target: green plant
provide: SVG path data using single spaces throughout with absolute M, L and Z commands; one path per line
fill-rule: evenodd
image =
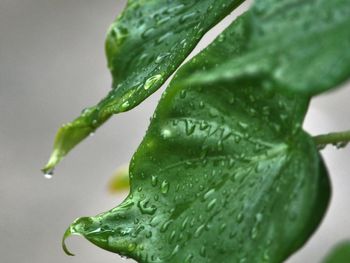
M 344 263 L 349 261 L 350 255 L 350 241 L 346 241 L 339 244 L 334 248 L 333 249 L 325 259 L 323 262 L 324 263 Z
M 94 217 L 78 218 L 66 231 L 64 239 L 72 234 L 81 235 L 101 248 L 133 258 L 140 262 L 282 262 L 303 245 L 318 226 L 328 206 L 330 191 L 328 174 L 318 150 L 331 143 L 343 148 L 350 139 L 350 132 L 337 133 L 312 137 L 301 128 L 311 98 L 346 81 L 350 75 L 350 3 L 345 0 L 256 0 L 253 6 L 235 21 L 208 47 L 178 70 L 159 103 L 144 139 L 130 162 L 130 193 L 120 206 Z M 113 76 L 113 89 L 98 105 L 85 110 L 80 117 L 60 129 L 56 138 L 53 154 L 43 171 L 50 174 L 58 162 L 77 144 L 94 131 L 114 114 L 132 109 L 159 88 L 180 65 L 206 31 L 240 4 L 243 0 L 172 0 L 129 0 L 127 7 L 109 29 L 106 45 L 108 64 Z

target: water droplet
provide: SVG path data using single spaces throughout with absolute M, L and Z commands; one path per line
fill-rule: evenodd
M 169 220 L 167 221 L 161 226 L 160 231 L 161 232 L 163 233 L 167 231 L 170 225 L 173 221 L 174 220 Z
M 151 238 L 153 234 L 152 235 L 152 231 L 148 231 L 146 234 L 146 238 Z
M 180 23 L 184 23 L 190 19 L 196 16 L 197 12 L 191 12 L 193 13 L 189 13 L 182 16 L 179 21 Z
M 171 19 L 171 17 L 169 16 L 165 17 L 164 17 L 157 21 L 157 25 L 161 25 L 165 23 Z
M 160 37 L 156 40 L 156 44 L 159 44 L 163 42 L 164 40 L 173 35 L 173 32 L 167 32 L 167 33 Z
M 185 262 L 186 263 L 191 263 L 193 259 L 193 254 L 191 253 L 186 257 Z
M 243 221 L 244 217 L 243 213 L 240 212 L 237 216 L 236 219 L 238 223 L 241 223 Z
M 92 121 L 92 126 L 95 127 L 98 125 L 98 121 L 95 119 L 93 120 Z
M 238 125 L 244 130 L 248 130 L 246 129 L 250 126 L 248 124 L 240 121 L 239 123 L 238 121 Z
M 139 201 L 137 205 L 143 215 L 144 214 L 153 215 L 156 211 L 157 209 L 155 205 L 148 206 L 149 200 L 146 199 L 144 200 Z
M 207 206 L 207 211 L 208 211 L 212 210 L 215 206 L 217 201 L 218 200 L 214 199 L 210 201 Z
M 208 128 L 209 126 L 210 125 L 206 122 L 204 121 L 200 123 L 200 130 L 204 130 Z
M 158 56 L 155 61 L 157 64 L 161 63 L 164 59 L 171 55 L 171 53 L 166 53 L 162 54 L 158 55 Z
M 270 259 L 269 252 L 266 250 L 263 255 L 263 258 L 264 262 L 270 262 Z
M 232 231 L 229 235 L 230 240 L 231 239 L 235 237 L 237 234 L 237 230 Z
M 237 144 L 240 143 L 241 139 L 241 136 L 237 136 L 239 135 L 235 136 L 234 140 L 236 144 L 237 142 Z
M 202 235 L 204 228 L 205 230 L 205 225 L 204 224 L 200 226 L 196 229 L 196 230 L 194 234 L 195 239 L 196 238 L 200 237 L 201 233 Z
M 44 175 L 44 178 L 47 179 L 52 179 L 54 173 L 54 169 L 53 169 L 46 171 Z
M 169 182 L 166 180 L 165 179 L 162 183 L 161 187 L 161 191 L 163 194 L 167 194 L 169 190 Z
M 252 228 L 251 233 L 251 237 L 252 239 L 256 239 L 258 234 L 258 230 L 256 226 Z
M 207 256 L 206 255 L 206 247 L 203 245 L 200 250 L 199 254 L 203 257 Z
M 183 231 L 186 227 L 189 219 L 187 218 L 189 217 L 186 217 L 181 226 L 181 228 Z
M 120 106 L 124 109 L 128 108 L 130 104 L 129 101 L 126 101 Z
M 53 175 L 52 173 L 48 173 L 44 174 L 45 179 L 52 179 Z
M 171 133 L 172 134 L 170 130 L 168 129 L 163 129 L 161 132 L 163 138 L 165 139 L 171 137 Z
M 174 230 L 173 230 L 170 235 L 169 238 L 169 243 L 171 243 L 174 239 L 176 235 L 176 231 Z
M 263 214 L 261 213 L 257 213 L 255 217 L 256 220 L 259 224 L 261 222 L 263 218 Z
M 221 232 L 219 233 L 225 232 L 223 231 L 227 228 L 227 224 L 223 223 L 220 227 L 219 231 Z
M 184 9 L 185 5 L 184 4 L 180 4 L 172 7 L 169 7 L 167 11 L 170 13 L 179 13 Z
M 135 250 L 137 246 L 136 243 L 130 243 L 127 248 L 129 252 L 131 252 Z
M 160 74 L 156 74 L 158 75 L 155 75 L 147 79 L 144 85 L 144 89 L 147 90 L 154 86 L 156 83 L 162 80 L 162 75 Z
M 172 257 L 176 254 L 177 254 L 180 249 L 180 246 L 177 244 L 173 250 L 170 256 Z
M 221 140 L 219 140 L 217 144 L 218 149 L 219 153 L 221 151 L 223 151 L 223 141 Z
M 224 42 L 225 40 L 225 34 L 220 34 L 218 38 L 218 42 Z
M 186 90 L 181 90 L 180 94 L 180 98 L 184 99 L 185 98 L 187 93 Z
M 151 178 L 151 183 L 154 188 L 157 184 L 158 180 L 157 176 L 153 175 Z
M 211 189 L 204 194 L 203 199 L 206 200 L 210 197 L 208 196 L 211 196 L 215 191 L 214 187 L 213 189 Z
M 190 136 L 191 135 L 194 133 L 196 126 L 196 124 L 191 121 L 185 120 L 185 123 L 186 135 Z
M 146 29 L 141 35 L 142 38 L 147 39 L 155 30 L 155 28 L 151 28 L 153 27 Z

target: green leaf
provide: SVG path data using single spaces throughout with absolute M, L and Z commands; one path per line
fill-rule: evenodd
M 130 189 L 129 176 L 129 171 L 128 164 L 127 166 L 123 166 L 119 168 L 118 169 L 114 174 L 108 185 L 109 191 L 111 193 L 118 193 L 125 190 L 129 190 Z
M 228 61 L 213 69 L 191 77 L 193 83 L 201 83 L 221 81 L 233 81 L 243 77 L 263 77 L 267 80 L 274 82 L 277 87 L 295 92 L 301 92 L 314 95 L 335 87 L 349 79 L 350 73 L 350 47 L 350 2 L 346 0 L 278 0 L 271 0 L 267 1 L 257 0 L 256 3 L 246 16 L 244 29 L 245 39 L 241 46 L 241 52 L 227 60 Z
M 58 132 L 54 144 L 54 149 L 49 161 L 43 171 L 49 173 L 72 148 L 92 133 L 114 114 L 129 110 L 136 106 L 158 89 L 183 61 L 206 32 L 241 3 L 244 0 L 187 0 L 151 0 L 147 1 L 135 0 L 129 0 L 126 8 L 111 26 L 108 32 L 106 43 L 106 50 L 108 65 L 113 77 L 113 88 L 107 96 L 95 106 L 88 108 L 76 119 L 72 122 L 62 126 Z
M 169 263 L 188 262 L 281 262 L 305 243 L 318 225 L 328 205 L 330 190 L 327 172 L 311 137 L 303 131 L 301 127 L 308 105 L 309 98 L 275 91 L 274 87 L 266 86 L 263 78 L 243 78 L 229 83 L 219 81 L 209 84 L 185 85 L 183 79 L 193 74 L 216 66 L 216 62 L 224 60 L 238 52 L 244 38 L 245 16 L 239 19 L 207 49 L 183 67 L 179 71 L 161 99 L 146 135 L 130 164 L 130 194 L 120 206 L 96 216 L 77 219 L 69 228 L 64 236 L 64 249 L 69 253 L 65 245 L 65 239 L 72 234 L 81 235 L 101 248 L 133 258 L 140 262 L 165 262 Z M 222 40 L 235 39 L 234 43 Z
M 333 249 L 323 262 L 324 263 L 345 263 L 349 262 L 350 258 L 350 241 L 346 241 L 339 244 L 334 248 Z

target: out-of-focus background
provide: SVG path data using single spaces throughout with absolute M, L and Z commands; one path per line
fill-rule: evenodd
M 119 256 L 102 250 L 79 238 L 73 238 L 68 241 L 71 250 L 77 253 L 76 257 L 67 257 L 61 249 L 61 237 L 66 228 L 76 217 L 96 214 L 116 206 L 126 194 L 112 195 L 107 192 L 107 183 L 116 168 L 128 162 L 141 140 L 160 95 L 161 90 L 134 110 L 114 117 L 91 138 L 82 143 L 62 162 L 52 180 L 45 180 L 40 171 L 50 153 L 54 136 L 59 125 L 71 120 L 77 116 L 83 108 L 94 104 L 108 92 L 111 81 L 104 55 L 104 39 L 107 28 L 124 5 L 126 1 L 106 0 L 102 1 L 90 0 L 0 0 L 0 262 L 9 263 L 73 263 L 122 262 Z M 333 245 L 339 241 L 350 238 L 350 164 L 349 160 L 350 148 L 339 150 L 329 147 L 322 152 L 328 164 L 332 179 L 334 193 L 329 211 L 322 225 L 304 248 L 290 259 L 287 263 L 318 262 Z M 346 87 L 335 92 L 318 97 L 313 101 L 305 127 L 313 134 L 349 129 L 350 125 L 350 87 Z M 195 52 L 204 46 L 238 14 L 248 7 L 248 3 L 227 18 L 204 38 Z

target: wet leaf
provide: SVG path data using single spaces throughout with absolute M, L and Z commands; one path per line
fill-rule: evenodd
M 240 47 L 245 38 L 244 31 L 244 15 L 208 48 L 180 69 L 161 99 L 144 139 L 131 161 L 130 168 L 131 190 L 129 195 L 121 205 L 109 211 L 96 216 L 77 219 L 66 232 L 64 239 L 73 234 L 81 235 L 101 248 L 133 258 L 140 262 L 165 262 L 169 263 L 188 262 L 271 262 L 281 262 L 303 245 L 319 224 L 328 205 L 330 190 L 327 172 L 312 139 L 301 127 L 309 101 L 308 97 L 280 92 L 274 87 L 266 86 L 263 78 L 243 78 L 228 83 L 219 80 L 214 83 L 186 85 L 183 80 L 195 73 L 216 67 L 217 62 L 226 60 L 240 51 Z M 224 39 L 237 39 L 233 43 Z
M 273 0 L 257 0 L 254 6 L 245 17 L 245 25 L 244 32 L 245 38 L 240 47 L 240 51 L 218 67 L 200 74 L 192 76 L 192 81 L 200 83 L 213 82 L 220 80 L 233 81 L 245 77 L 264 77 L 265 81 L 273 83 L 275 86 L 295 92 L 301 92 L 314 95 L 335 87 L 350 78 L 350 53 L 346 51 L 350 49 L 350 2 L 346 0 L 283 0 L 279 1 Z M 227 41 L 236 41 L 232 39 Z
M 129 110 L 136 106 L 158 89 L 183 61 L 207 31 L 242 2 L 244 0 L 190 0 L 186 1 L 180 0 L 151 0 L 147 1 L 135 0 L 129 0 L 127 6 L 123 12 L 110 27 L 106 42 L 106 50 L 108 65 L 113 77 L 113 88 L 108 95 L 95 106 L 85 109 L 81 115 L 72 122 L 62 126 L 58 132 L 54 144 L 54 149 L 49 161 L 42 171 L 49 174 L 65 155 L 80 142 L 92 133 L 114 114 Z
M 339 244 L 334 248 L 332 250 L 330 253 L 323 262 L 324 263 L 346 263 L 350 261 L 350 241 L 346 241 Z

